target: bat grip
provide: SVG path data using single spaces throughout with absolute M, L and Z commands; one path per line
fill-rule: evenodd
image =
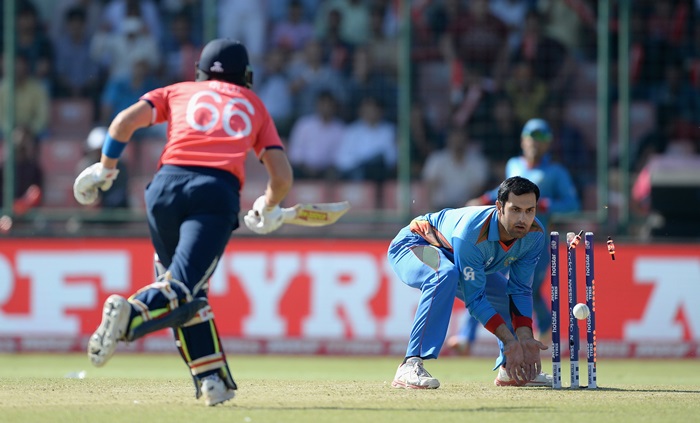
M 285 208 L 281 208 L 283 219 L 285 222 L 295 218 L 297 214 L 297 210 L 293 207 L 289 207 Z

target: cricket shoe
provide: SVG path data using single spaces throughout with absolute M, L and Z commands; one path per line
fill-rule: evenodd
M 131 310 L 131 306 L 126 299 L 118 295 L 112 295 L 104 302 L 103 309 L 102 320 L 99 326 L 89 339 L 87 348 L 88 356 L 94 366 L 99 367 L 103 366 L 113 355 L 119 340 L 124 340 L 130 319 Z
M 223 380 L 216 373 L 203 378 L 201 381 L 201 391 L 207 406 L 214 406 L 234 398 L 235 394 L 234 390 L 227 388 Z
M 546 373 L 542 372 L 538 375 L 532 380 L 526 383 L 522 383 L 510 378 L 507 373 L 504 367 L 500 365 L 499 369 L 498 374 L 493 383 L 497 386 L 515 386 L 536 387 L 540 386 L 547 387 L 552 387 L 553 377 Z
M 396 388 L 415 389 L 436 389 L 440 386 L 440 382 L 429 373 L 423 366 L 423 360 L 418 357 L 411 357 L 403 364 L 398 367 L 392 386 Z

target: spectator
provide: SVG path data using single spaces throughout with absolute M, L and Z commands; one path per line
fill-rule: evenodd
M 584 0 L 569 0 L 565 1 L 553 0 L 537 0 L 537 10 L 543 16 L 543 33 L 560 43 L 577 57 L 584 59 L 595 59 L 596 16 L 591 6 L 592 1 Z
M 397 122 L 397 101 L 398 91 L 395 82 L 374 67 L 367 48 L 359 48 L 354 51 L 352 73 L 347 85 L 350 96 L 348 104 L 349 120 L 353 120 L 357 119 L 356 111 L 360 110 L 360 103 L 367 97 L 371 96 L 378 99 L 384 107 L 383 108 L 384 114 L 383 119 L 387 119 L 393 122 Z
M 354 46 L 365 44 L 368 40 L 369 30 L 369 8 L 363 0 L 330 0 L 322 4 L 318 11 L 315 24 L 316 35 L 319 39 L 323 39 L 327 35 L 328 25 L 328 18 L 329 12 L 335 9 L 341 14 L 341 36 L 342 40 Z
M 501 176 L 505 174 L 505 167 L 506 163 L 511 157 L 516 156 L 520 153 L 520 146 L 512 141 L 519 138 L 521 128 L 515 116 L 513 105 L 511 99 L 504 95 L 500 95 L 495 98 L 492 108 L 491 117 L 483 126 L 486 130 L 481 132 L 476 136 L 483 142 L 482 149 L 492 167 L 492 183 L 495 185 Z
M 585 141 L 583 135 L 580 130 L 568 122 L 563 116 L 563 107 L 553 101 L 545 105 L 544 114 L 545 120 L 549 123 L 552 134 L 552 140 L 551 153 L 554 160 L 562 164 L 570 173 L 579 196 L 582 198 L 588 187 L 595 184 L 596 160 L 594 152 Z
M 455 109 L 452 118 L 452 125 L 464 127 L 478 110 L 484 110 L 483 100 L 491 95 L 497 87 L 494 78 L 497 66 L 506 55 L 508 50 L 507 41 L 508 30 L 505 24 L 488 11 L 488 0 L 470 0 L 465 14 L 457 18 L 453 17 L 449 22 L 445 33 L 440 41 L 440 49 L 450 69 L 450 102 Z
M 45 34 L 40 24 L 38 13 L 32 4 L 25 1 L 18 10 L 18 15 L 16 23 L 16 55 L 23 55 L 27 60 L 28 72 L 41 81 L 49 88 L 49 84 L 52 71 L 53 55 L 53 49 L 51 43 Z
M 273 48 L 266 54 L 265 68 L 260 79 L 260 83 L 256 84 L 256 92 L 267 108 L 276 126 L 278 131 L 284 138 L 288 133 L 292 118 L 292 100 L 290 84 L 288 77 L 284 72 L 286 63 L 286 56 L 284 51 L 280 48 Z
M 309 40 L 313 38 L 314 34 L 313 26 L 309 21 L 305 20 L 303 6 L 300 0 L 291 0 L 289 3 L 287 18 L 275 24 L 272 34 L 272 46 L 285 48 L 291 51 L 297 51 L 303 48 Z
M 116 166 L 119 171 L 119 177 L 114 180 L 111 188 L 107 191 L 100 191 L 102 197 L 94 204 L 102 208 L 129 208 L 129 180 L 128 169 L 121 159 Z M 102 147 L 107 131 L 107 127 L 99 126 L 92 129 L 86 138 L 84 156 L 78 163 L 76 167 L 76 175 L 83 171 L 87 167 L 99 161 L 101 156 Z
M 173 25 L 173 20 L 179 17 L 186 17 L 188 26 L 190 33 L 187 37 L 193 44 L 201 46 L 203 42 L 204 30 L 204 16 L 203 18 L 204 8 L 200 0 L 161 0 L 159 6 L 163 13 L 165 22 L 169 25 Z M 160 40 L 167 43 L 167 34 L 166 39 Z
M 311 40 L 304 48 L 303 55 L 289 65 L 290 87 L 294 96 L 295 105 L 294 109 L 298 116 L 312 114 L 316 98 L 319 92 L 326 90 L 331 91 L 336 99 L 344 105 L 348 99 L 344 86 L 345 86 L 343 76 L 322 60 L 322 49 L 319 41 Z
M 267 10 L 267 17 L 272 24 L 275 24 L 287 18 L 291 2 L 295 1 L 297 0 L 266 0 Z M 302 6 L 303 14 L 303 19 L 306 21 L 312 22 L 314 19 L 321 3 L 326 0 L 299 0 L 299 2 Z
M 522 36 L 526 15 L 530 7 L 531 0 L 489 0 L 489 9 L 492 14 L 506 24 L 509 33 L 508 38 L 508 47 L 512 49 L 519 43 Z
M 511 55 L 509 63 L 527 62 L 531 65 L 534 77 L 540 81 L 546 84 L 550 95 L 557 99 L 562 98 L 571 80 L 575 64 L 564 45 L 554 39 L 543 34 L 540 14 L 534 12 L 529 12 L 526 17 L 524 33 L 521 42 Z M 507 76 L 509 71 L 506 66 L 505 72 Z
M 90 0 L 55 0 L 53 15 L 55 17 L 65 17 L 67 13 L 70 9 L 78 8 L 83 10 L 85 14 L 85 18 L 84 22 L 85 28 L 85 33 L 87 37 L 92 37 L 97 31 L 102 18 L 103 6 L 103 2 Z M 67 20 L 54 18 L 49 20 L 50 33 L 53 40 L 60 38 L 67 30 L 66 26 Z
M 382 31 L 384 35 L 389 38 L 396 38 L 398 34 L 400 17 L 399 16 L 400 11 L 399 10 L 400 2 L 393 0 L 374 0 L 371 4 L 371 9 L 375 9 L 381 11 L 382 15 Z M 370 9 L 370 16 L 372 12 Z
M 502 21 L 489 12 L 488 0 L 470 0 L 466 14 L 457 19 L 451 19 L 446 33 L 441 42 L 441 49 L 448 62 L 456 62 L 461 66 L 467 68 L 469 73 L 474 73 L 481 78 L 490 78 L 494 73 L 494 68 L 499 57 L 507 52 L 507 43 L 508 29 Z
M 433 152 L 428 157 L 423 172 L 423 179 L 427 186 L 430 197 L 430 209 L 456 208 L 462 207 L 467 200 L 479 195 L 483 192 L 489 179 L 489 164 L 477 145 L 471 142 L 467 131 L 463 128 L 452 128 L 447 137 L 447 148 Z
M 104 26 L 101 31 L 107 31 L 114 35 L 121 34 L 129 31 L 124 27 L 129 24 L 130 18 L 138 17 L 144 24 L 143 31 L 149 35 L 158 43 L 162 36 L 162 29 L 160 13 L 156 3 L 152 0 L 110 0 L 104 8 L 102 22 Z
M 679 47 L 671 43 L 667 37 L 663 36 L 664 32 L 650 34 L 649 22 L 650 18 L 638 11 L 634 11 L 631 18 L 630 63 L 630 81 L 633 98 L 654 101 L 657 91 L 665 79 L 667 66 L 679 66 L 681 54 Z M 661 11 L 666 6 L 660 6 Z
M 195 69 L 193 65 L 198 59 L 202 46 L 196 42 L 192 34 L 191 21 L 189 15 L 182 13 L 173 16 L 169 23 L 168 34 L 163 41 L 162 46 L 162 50 L 164 58 L 164 70 L 163 75 L 166 80 L 166 84 L 172 84 L 178 82 L 194 80 L 195 74 Z
M 411 170 L 411 177 L 414 179 L 420 178 L 425 161 L 432 151 L 441 147 L 441 143 L 438 142 L 438 137 L 433 128 L 429 123 L 424 109 L 419 102 L 414 102 L 411 107 L 409 124 L 410 126 L 410 148 Z
M 144 58 L 136 60 L 130 73 L 121 77 L 110 80 L 107 84 L 102 96 L 100 122 L 108 123 L 113 120 L 118 112 L 126 108 L 137 101 L 143 94 L 152 90 L 159 86 L 158 81 L 153 77 L 148 59 Z M 165 135 L 161 132 L 162 125 L 140 129 L 135 133 L 134 138 L 135 139 L 149 135 Z
M 348 126 L 336 151 L 335 158 L 335 167 L 340 173 L 342 179 L 355 181 L 368 180 L 376 181 L 379 185 L 385 180 L 392 176 L 397 161 L 396 132 L 394 124 L 384 120 L 382 106 L 376 98 L 367 97 L 360 102 L 358 118 Z
M 49 93 L 45 85 L 37 78 L 32 75 L 30 69 L 30 62 L 26 54 L 20 53 L 15 57 L 15 79 L 14 83 L 15 97 L 15 114 L 16 126 L 27 128 L 34 137 L 40 138 L 45 135 L 48 126 L 50 101 Z M 0 116 L 4 117 L 6 113 L 5 106 L 9 82 L 7 78 L 3 78 L 0 88 Z M 2 130 L 6 120 L 4 118 L 0 120 L 0 130 Z
M 332 9 L 328 14 L 328 29 L 326 35 L 320 40 L 322 49 L 323 60 L 327 63 L 335 70 L 344 76 L 348 76 L 352 69 L 351 59 L 354 47 L 342 39 L 341 30 L 342 16 L 338 10 Z
M 122 33 L 113 34 L 102 31 L 97 33 L 93 38 L 91 46 L 91 54 L 94 60 L 100 64 L 108 67 L 108 80 L 121 79 L 130 74 L 136 61 L 146 60 L 149 65 L 150 70 L 156 69 L 160 63 L 158 43 L 145 27 L 142 19 L 138 17 L 128 17 L 121 25 Z
M 32 131 L 28 127 L 18 126 L 12 131 L 13 145 L 15 149 L 14 166 L 15 173 L 13 213 L 17 215 L 22 215 L 32 208 L 37 206 L 41 203 L 43 180 L 43 172 L 39 160 L 39 155 L 37 149 L 37 141 Z M 0 208 L 2 208 L 4 199 L 4 163 L 0 168 Z
M 514 107 L 514 112 L 519 124 L 524 124 L 524 122 L 536 115 L 541 115 L 548 98 L 548 92 L 547 85 L 542 81 L 535 78 L 533 66 L 530 62 L 523 61 L 516 64 L 513 68 L 512 76 L 506 83 L 504 88 Z
M 370 38 L 367 46 L 370 56 L 371 61 L 378 72 L 385 73 L 391 78 L 395 78 L 397 74 L 399 44 L 395 36 L 387 36 L 385 30 L 385 12 L 383 8 L 377 7 L 372 7 L 370 15 Z
M 463 6 L 461 0 L 445 0 L 441 2 L 429 0 L 412 1 L 411 16 L 412 39 L 411 54 L 412 60 L 423 62 L 437 61 L 445 58 L 444 52 L 440 51 L 440 43 L 444 40 L 447 29 L 451 24 L 451 22 L 466 14 L 466 10 Z
M 56 54 L 55 69 L 54 92 L 59 97 L 83 97 L 96 98 L 98 87 L 98 65 L 90 58 L 90 40 L 86 27 L 86 10 L 78 6 L 67 10 L 64 19 L 64 31 L 55 40 L 55 50 Z
M 654 93 L 651 96 L 652 101 L 659 107 L 679 118 L 696 126 L 700 125 L 700 87 L 693 85 L 691 80 L 683 67 L 683 63 L 680 57 L 665 65 L 663 79 L 654 89 L 649 90 Z
M 295 178 L 303 179 L 307 178 L 316 179 L 327 178 L 333 174 L 334 158 L 335 152 L 344 136 L 346 128 L 344 122 L 338 117 L 336 101 L 330 91 L 321 91 L 317 97 L 316 104 L 316 113 L 300 117 L 295 123 L 290 134 L 288 152 L 290 162 L 293 166 Z
M 247 46 L 248 52 L 252 66 L 254 67 L 262 61 L 267 44 L 266 37 L 266 17 L 264 7 L 265 2 L 257 1 L 225 0 L 221 0 L 217 2 L 218 4 L 218 36 L 221 38 L 228 38 L 240 41 Z

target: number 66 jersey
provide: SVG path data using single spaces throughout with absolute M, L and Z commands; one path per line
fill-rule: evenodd
M 237 177 L 242 188 L 245 179 L 244 166 L 247 153 L 250 149 L 254 150 L 259 159 L 267 148 L 283 148 L 282 144 L 273 121 L 263 103 L 252 90 L 227 82 L 216 80 L 184 82 L 171 85 L 148 92 L 140 98 L 149 103 L 153 108 L 152 124 L 168 122 L 167 142 L 161 155 L 158 167 L 163 165 L 196 166 L 220 169 L 231 173 Z

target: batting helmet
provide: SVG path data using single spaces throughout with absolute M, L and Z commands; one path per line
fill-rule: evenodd
M 247 88 L 251 88 L 253 83 L 253 73 L 249 61 L 247 50 L 243 44 L 238 41 L 227 39 L 214 39 L 207 43 L 200 55 L 199 61 L 195 64 L 197 69 L 207 75 L 209 79 L 221 80 L 233 83 Z

